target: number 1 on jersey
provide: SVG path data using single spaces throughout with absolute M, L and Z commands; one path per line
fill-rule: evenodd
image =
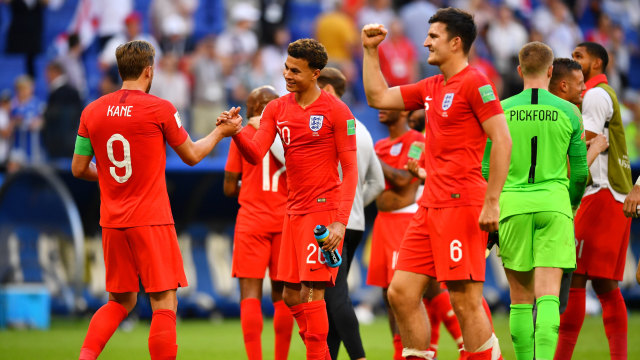
M 528 183 L 535 183 L 535 170 L 537 158 L 537 142 L 538 138 L 539 137 L 535 136 L 531 138 L 531 164 L 530 168 L 529 173 Z

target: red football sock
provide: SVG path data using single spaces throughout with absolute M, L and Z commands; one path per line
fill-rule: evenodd
M 492 330 L 493 328 L 492 316 L 490 308 L 485 298 L 483 297 L 482 299 L 483 303 L 483 307 L 486 313 L 490 323 Z
M 585 318 L 585 312 L 586 290 L 583 288 L 571 288 L 570 291 L 566 311 L 560 316 L 560 323 L 558 341 L 554 358 L 556 360 L 560 360 L 571 359 L 578 336 Z
M 304 304 L 304 314 L 306 315 L 307 323 L 307 331 L 305 335 L 307 348 L 307 360 L 326 360 L 328 352 L 327 338 L 329 327 L 328 319 L 326 309 L 326 304 L 324 300 L 317 300 Z
M 605 331 L 608 339 L 611 357 L 611 360 L 627 360 L 627 334 L 628 322 L 626 305 L 622 296 L 619 287 L 604 294 L 598 295 L 600 301 L 602 306 L 602 313 Z
M 435 352 L 434 359 L 437 355 L 437 353 L 439 338 L 439 331 L 441 320 L 439 314 L 437 310 L 427 298 L 423 298 L 423 302 L 427 311 L 428 316 L 431 330 L 430 343 L 428 350 Z
M 492 348 L 479 352 L 465 352 L 465 359 L 470 360 L 491 360 L 492 354 Z M 502 359 L 502 357 L 499 358 Z
M 454 312 L 450 302 L 450 297 L 448 291 L 444 291 L 433 298 L 430 302 L 430 306 L 435 309 L 435 311 L 444 324 L 448 331 L 456 342 L 460 349 L 463 345 L 463 341 L 462 334 L 458 320 Z
M 306 347 L 306 340 L 307 324 L 306 317 L 304 311 L 304 302 L 290 307 L 290 310 L 299 327 L 299 334 Z
M 273 323 L 275 335 L 275 360 L 287 360 L 289 351 L 293 325 L 293 317 L 289 309 L 284 302 L 281 300 L 274 303 L 274 314 Z
M 95 360 L 101 352 L 108 341 L 122 321 L 127 317 L 128 313 L 124 306 L 114 301 L 109 301 L 95 312 L 92 318 L 83 344 L 81 350 L 79 360 Z
M 246 298 L 240 302 L 240 312 L 241 324 L 246 352 L 249 360 L 262 360 L 261 335 L 263 328 L 263 320 L 260 300 L 256 298 Z
M 153 312 L 149 335 L 148 342 L 149 351 L 152 360 L 175 360 L 177 355 L 176 332 L 176 315 L 174 311 L 166 309 L 160 309 Z
M 405 360 L 402 356 L 403 347 L 401 339 L 401 336 L 398 334 L 394 334 L 393 337 L 393 341 L 394 351 L 393 360 Z

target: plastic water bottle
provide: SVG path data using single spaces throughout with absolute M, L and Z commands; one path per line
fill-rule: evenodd
M 342 264 L 342 259 L 340 254 L 337 249 L 331 251 L 323 250 L 322 247 L 325 240 L 329 237 L 329 232 L 327 228 L 323 225 L 317 225 L 314 230 L 314 235 L 320 249 L 326 261 L 326 264 L 330 267 L 338 267 Z

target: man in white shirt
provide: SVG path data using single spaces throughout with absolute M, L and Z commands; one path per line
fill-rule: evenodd
M 586 139 L 588 141 L 602 133 L 607 137 L 609 148 L 598 155 L 590 167 L 591 178 L 575 218 L 575 228 L 577 267 L 573 275 L 567 309 L 561 317 L 558 344 L 555 355 L 556 360 L 571 358 L 585 314 L 585 288 L 587 280 L 591 280 L 594 289 L 602 305 L 603 319 L 612 359 L 627 359 L 627 313 L 625 303 L 617 283 L 622 280 L 629 239 L 631 219 L 625 217 L 623 210 L 623 203 L 632 186 L 629 160 L 627 154 L 625 135 L 616 94 L 608 84 L 605 72 L 608 62 L 607 50 L 599 44 L 591 42 L 577 44 L 572 56 L 581 65 L 587 90 L 583 97 L 582 110 Z

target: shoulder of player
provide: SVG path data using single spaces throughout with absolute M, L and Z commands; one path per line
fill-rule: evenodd
M 583 103 L 589 103 L 594 101 L 598 101 L 600 102 L 605 101 L 608 103 L 612 104 L 612 100 L 608 92 L 604 89 L 600 87 L 595 87 L 586 91 L 583 98 Z

